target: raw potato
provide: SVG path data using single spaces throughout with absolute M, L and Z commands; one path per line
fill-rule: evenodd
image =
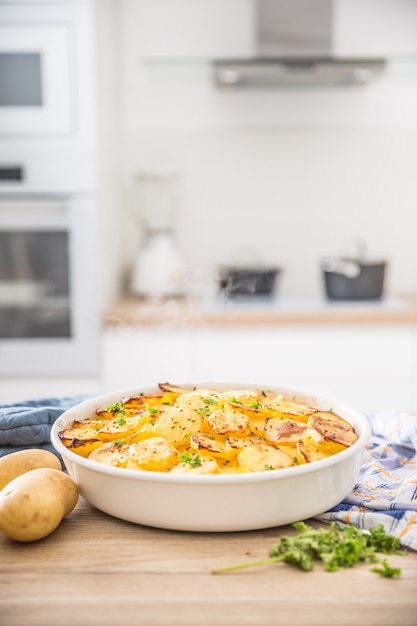
M 19 476 L 10 482 L 0 493 L 0 530 L 11 539 L 21 542 L 30 542 L 44 538 L 57 528 L 63 518 L 73 510 L 78 500 L 78 490 L 74 481 L 64 471 L 50 468 L 37 468 Z
M 27 449 L 15 452 L 6 455 L 0 458 L 0 490 L 4 488 L 7 484 L 17 477 L 31 470 L 39 468 L 51 468 L 61 470 L 61 463 L 56 455 L 46 450 L 40 449 Z

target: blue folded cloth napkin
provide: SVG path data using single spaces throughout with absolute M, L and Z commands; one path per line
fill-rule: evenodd
M 409 413 L 401 412 L 380 412 L 368 414 L 368 418 L 372 429 L 372 433 L 358 479 L 351 493 L 339 504 L 316 518 L 327 522 L 334 521 L 351 524 L 362 529 L 368 529 L 372 526 L 382 524 L 387 532 L 399 538 L 404 546 L 417 551 L 417 416 Z M 41 448 L 49 450 L 60 456 L 53 448 L 50 442 L 50 432 L 53 422 L 65 411 L 92 396 L 81 395 L 59 398 L 46 398 L 8 404 L 0 404 L 0 456 L 19 450 L 29 448 Z
M 12 452 L 28 448 L 37 448 L 49 450 L 60 457 L 53 447 L 50 441 L 50 433 L 52 424 L 63 412 L 90 397 L 85 395 L 56 398 L 44 398 L 0 405 L 0 457 Z
M 381 523 L 387 532 L 399 538 L 403 546 L 417 550 L 417 416 L 406 412 L 378 412 L 367 415 L 371 425 L 372 433 L 367 452 L 360 470 L 358 479 L 351 493 L 339 504 L 317 518 L 329 522 L 333 520 L 342 523 L 348 523 L 364 530 Z

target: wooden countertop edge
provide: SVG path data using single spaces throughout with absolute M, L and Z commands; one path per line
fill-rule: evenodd
M 267 306 L 254 309 L 250 307 L 232 308 L 222 307 L 206 310 L 196 302 L 189 300 L 168 300 L 158 303 L 147 302 L 135 297 L 122 297 L 100 317 L 103 328 L 128 327 L 141 327 L 158 326 L 182 328 L 210 326 L 280 325 L 301 325 L 306 324 L 329 325 L 370 324 L 417 324 L 417 297 L 401 297 L 407 306 L 395 308 L 384 307 L 378 308 L 373 305 L 354 306 L 339 304 L 316 310 L 307 308 L 293 310 Z

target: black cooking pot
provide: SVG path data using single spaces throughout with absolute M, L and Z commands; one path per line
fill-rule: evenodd
M 280 268 L 250 267 L 242 267 L 224 266 L 219 268 L 219 289 L 221 294 L 228 297 L 245 296 L 249 297 L 258 296 L 272 296 L 275 290 L 277 277 L 280 272 Z
M 345 258 L 327 258 L 322 261 L 322 268 L 327 298 L 333 300 L 373 300 L 380 299 L 383 293 L 386 265 L 386 261 L 378 262 L 369 262 L 355 259 Z

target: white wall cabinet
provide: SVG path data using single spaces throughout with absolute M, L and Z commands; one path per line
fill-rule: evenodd
M 130 327 L 106 329 L 103 339 L 103 386 L 107 390 L 166 381 L 177 383 L 200 380 L 258 381 L 300 387 L 334 396 L 365 411 L 417 410 L 416 327 L 411 325 L 284 326 L 210 326 L 182 329 L 172 329 L 155 326 L 135 329 Z

